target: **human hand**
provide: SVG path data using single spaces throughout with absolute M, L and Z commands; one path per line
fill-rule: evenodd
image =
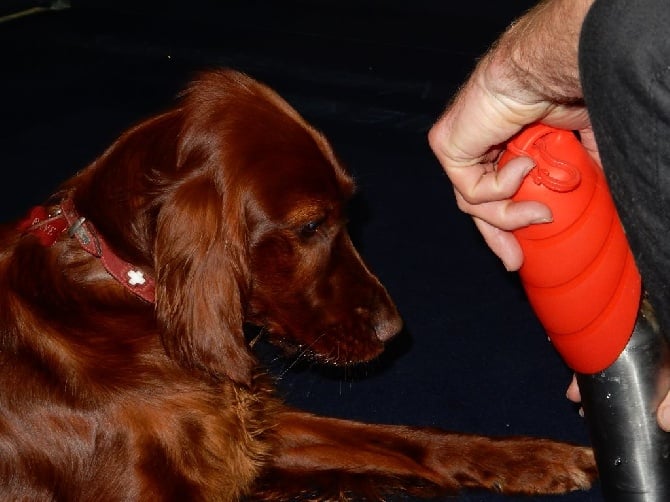
M 660 428 L 667 432 L 670 432 L 670 391 L 666 396 L 659 406 L 657 412 L 657 420 Z M 575 376 L 573 376 L 572 380 L 567 390 L 566 395 L 568 399 L 576 403 L 581 403 L 581 397 L 578 384 Z M 581 408 L 580 413 L 583 417 L 583 411 Z
M 577 65 L 577 45 L 582 21 L 593 0 L 552 0 L 543 2 L 515 23 L 480 61 L 470 78 L 429 133 L 429 143 L 453 185 L 458 206 L 464 212 L 471 215 L 489 247 L 499 256 L 508 270 L 517 270 L 522 264 L 523 254 L 511 231 L 530 224 L 551 221 L 552 217 L 548 207 L 536 201 L 514 202 L 510 200 L 533 165 L 532 159 L 522 158 L 513 160 L 500 173 L 496 169 L 496 161 L 505 143 L 525 125 L 538 121 L 554 126 L 581 131 L 587 149 L 596 152 L 587 112 L 583 105 Z

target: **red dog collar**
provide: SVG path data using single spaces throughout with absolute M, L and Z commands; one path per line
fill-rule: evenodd
M 66 199 L 50 213 L 44 206 L 38 206 L 31 209 L 27 217 L 19 223 L 17 227 L 19 231 L 34 235 L 42 246 L 50 246 L 54 244 L 61 234 L 67 231 L 68 235 L 77 239 L 82 248 L 97 258 L 101 260 L 107 272 L 129 291 L 150 303 L 155 302 L 155 283 L 153 278 L 144 271 L 125 261 L 116 255 L 91 223 L 77 213 L 72 200 Z

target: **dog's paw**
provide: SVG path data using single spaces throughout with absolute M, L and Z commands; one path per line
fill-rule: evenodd
M 500 473 L 492 488 L 506 494 L 560 494 L 572 491 L 589 489 L 597 476 L 597 472 L 594 455 L 591 448 L 542 439 L 526 438 L 515 438 L 512 444 L 500 445 L 505 451 L 500 459 L 503 463 L 493 468 Z
M 433 443 L 434 448 L 428 464 L 440 477 L 439 484 L 450 491 L 458 491 L 463 489 L 488 490 L 510 495 L 561 494 L 576 490 L 584 490 L 589 488 L 597 476 L 595 461 L 591 448 L 545 439 L 525 437 L 491 438 L 479 436 L 463 436 L 456 440 L 452 438 L 440 445 Z

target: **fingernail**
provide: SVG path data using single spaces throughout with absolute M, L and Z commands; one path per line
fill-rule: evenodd
M 516 157 L 510 160 L 508 164 L 506 164 L 506 169 L 510 169 L 514 172 L 520 172 L 521 175 L 525 177 L 535 166 L 535 161 L 530 157 L 519 156 L 521 157 Z
M 522 159 L 526 161 L 524 166 L 523 164 L 523 175 L 525 176 L 536 166 L 535 162 L 532 158 L 528 157 L 522 157 Z
M 508 272 L 516 272 L 516 269 L 512 267 L 505 262 L 503 260 L 503 265 L 507 273 Z
M 549 207 L 543 205 L 533 208 L 533 215 L 531 212 L 532 223 L 535 224 L 544 224 L 553 222 L 553 215 Z

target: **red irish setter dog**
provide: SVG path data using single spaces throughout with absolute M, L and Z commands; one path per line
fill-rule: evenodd
M 588 487 L 596 474 L 591 449 L 542 439 L 481 437 L 421 428 L 365 424 L 316 416 L 289 408 L 273 394 L 273 382 L 260 367 L 243 336 L 243 323 L 261 325 L 279 346 L 309 351 L 316 360 L 341 366 L 375 359 L 402 323 L 387 292 L 361 261 L 345 229 L 344 207 L 355 188 L 325 139 L 269 88 L 232 70 L 203 73 L 186 91 L 174 108 L 126 131 L 102 156 L 67 182 L 44 206 L 34 208 L 25 220 L 2 228 L 0 235 L 0 499 L 39 501 L 198 501 L 378 498 L 393 491 L 428 496 L 468 489 L 488 489 L 510 494 L 558 493 Z

